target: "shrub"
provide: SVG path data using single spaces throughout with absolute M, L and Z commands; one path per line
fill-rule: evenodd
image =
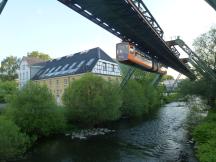
M 25 134 L 20 132 L 20 128 L 18 128 L 15 124 L 15 123 L 10 120 L 6 119 L 6 118 L 1 116 L 0 119 L 0 160 L 2 159 L 6 159 L 13 158 L 24 153 L 29 146 L 30 142 L 29 137 Z
M 65 120 L 63 110 L 57 107 L 55 100 L 51 93 L 46 86 L 41 86 L 35 83 L 31 82 L 29 82 L 26 86 L 15 94 L 11 99 L 9 103 L 9 109 L 8 114 L 11 115 L 13 121 L 20 127 L 23 132 L 25 132 L 30 135 L 42 136 L 46 136 L 53 133 L 57 133 L 64 129 L 65 125 Z
M 0 103 L 3 103 L 7 102 L 8 98 L 12 95 L 17 91 L 17 83 L 14 81 L 0 81 Z
M 206 142 L 207 143 L 201 144 L 199 146 L 197 152 L 198 159 L 202 162 L 215 162 L 216 160 L 216 147 L 215 149 L 216 143 L 216 139 L 214 138 L 215 139 L 211 139 Z
M 123 90 L 123 104 L 121 108 L 122 114 L 125 116 L 134 118 L 143 116 L 144 113 L 148 112 L 148 103 L 147 99 L 144 94 L 145 93 L 143 88 L 141 84 L 134 80 L 130 80 L 127 85 Z
M 99 123 L 118 119 L 120 117 L 120 113 L 119 109 L 121 105 L 122 101 L 121 100 L 121 96 L 118 91 L 118 87 L 117 83 L 105 81 L 102 77 L 96 76 L 90 73 L 84 75 L 81 79 L 71 82 L 68 87 L 65 91 L 63 95 L 63 102 L 67 110 L 68 116 L 69 121 L 78 121 L 85 124 L 90 125 L 94 125 Z
M 152 86 L 150 82 L 145 80 L 141 80 L 135 81 L 137 80 L 130 80 L 125 88 L 124 87 L 123 94 L 123 105 L 121 109 L 123 115 L 134 118 L 139 117 L 141 117 L 154 109 L 160 106 L 161 94 L 162 89 L 157 89 L 156 87 Z
M 197 156 L 199 160 L 203 162 L 216 161 L 216 147 L 215 149 L 216 143 L 216 122 L 215 124 L 216 115 L 215 111 L 209 111 L 208 115 L 201 124 L 195 127 L 193 131 L 193 136 L 196 141 L 198 145 L 197 150 Z

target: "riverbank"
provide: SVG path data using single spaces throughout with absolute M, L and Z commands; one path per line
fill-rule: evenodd
M 52 137 L 39 141 L 31 151 L 27 153 L 23 159 L 16 162 L 45 162 L 49 161 L 56 162 L 62 161 L 63 162 L 110 162 L 131 161 L 135 162 L 150 161 L 180 161 L 184 159 L 191 162 L 196 162 L 191 145 L 188 141 L 189 139 L 187 130 L 185 126 L 189 110 L 184 102 L 173 102 L 162 107 L 155 112 L 150 114 L 147 118 L 140 120 L 135 120 L 123 119 L 106 125 L 106 128 L 110 130 L 116 130 L 108 133 L 89 136 L 85 139 L 71 138 L 72 133 L 67 136 L 64 135 Z M 87 132 L 91 134 L 93 132 L 89 131 Z
M 216 112 L 214 109 L 210 109 L 204 102 L 198 98 L 191 97 L 193 98 L 190 98 L 187 104 L 188 104 L 190 111 L 187 121 L 188 121 L 188 129 L 190 133 L 191 139 L 191 143 L 192 143 L 194 147 L 194 151 L 199 161 L 204 162 L 212 162 L 216 161 L 216 147 L 215 149 L 216 143 Z
M 209 110 L 208 115 L 200 124 L 195 127 L 192 133 L 193 137 L 196 142 L 196 155 L 200 162 L 215 162 L 216 160 L 216 120 L 216 111 L 214 110 Z

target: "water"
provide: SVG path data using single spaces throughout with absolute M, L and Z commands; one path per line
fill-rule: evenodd
M 26 155 L 25 159 L 21 160 L 23 162 L 134 162 L 157 161 L 177 161 L 181 153 L 188 155 L 187 161 L 193 162 L 197 160 L 194 157 L 191 145 L 188 142 L 187 132 L 185 128 L 187 114 L 190 112 L 183 102 L 174 102 L 176 103 L 171 103 L 163 107 L 155 114 L 142 121 L 122 121 L 116 123 L 109 128 L 114 129 L 117 131 L 107 135 L 91 137 L 86 140 L 73 140 L 69 137 L 54 137 L 45 140 L 36 145 L 32 151 Z

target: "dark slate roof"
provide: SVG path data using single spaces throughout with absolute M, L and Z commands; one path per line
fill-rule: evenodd
M 55 59 L 51 60 L 46 62 L 43 68 L 38 71 L 32 79 L 33 80 L 37 80 L 50 78 L 62 76 L 79 74 L 88 72 L 92 71 L 93 68 L 99 59 L 100 59 L 111 62 L 116 63 L 114 60 L 101 49 L 98 47 L 85 51 L 81 52 Z

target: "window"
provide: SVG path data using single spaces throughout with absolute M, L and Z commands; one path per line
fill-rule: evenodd
M 49 80 L 49 84 L 51 87 L 52 84 L 52 80 Z
M 47 73 L 49 73 L 54 72 L 52 71 L 56 68 L 54 67 Z
M 80 68 L 83 64 L 85 61 L 84 60 L 82 61 L 78 64 L 77 68 Z
M 56 85 L 60 84 L 59 83 L 59 80 L 56 80 Z
M 107 70 L 107 64 L 103 62 L 102 65 L 102 70 L 105 71 Z
M 112 64 L 111 67 L 111 71 L 114 72 L 115 67 L 116 66 Z
M 96 58 L 93 58 L 89 60 L 86 65 L 89 66 L 92 64 L 95 59 Z
M 25 65 L 24 66 L 23 64 L 22 69 L 25 70 Z
M 68 83 L 68 79 L 64 79 L 64 86 L 67 86 Z
M 71 69 L 76 65 L 76 62 L 75 62 L 68 68 Z
M 70 64 L 66 64 L 62 69 L 63 70 L 65 70 L 69 65 Z
M 28 79 L 28 72 L 26 72 L 26 76 Z
M 55 71 L 55 72 L 59 71 L 62 66 L 59 66 Z

